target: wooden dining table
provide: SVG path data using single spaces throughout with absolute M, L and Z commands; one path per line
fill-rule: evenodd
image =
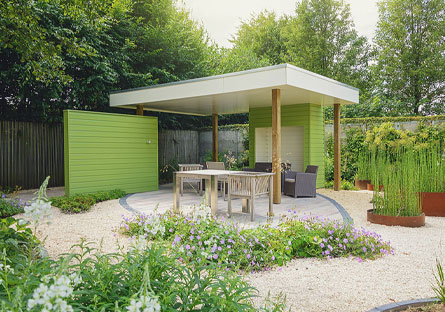
M 219 170 L 203 169 L 205 170 L 181 171 L 173 172 L 173 211 L 177 213 L 180 207 L 180 187 L 182 178 L 186 178 L 201 179 L 205 180 L 206 191 L 205 194 L 205 203 L 211 207 L 211 214 L 215 216 L 218 208 L 218 178 L 225 179 L 229 175 L 245 175 L 247 172 L 239 171 Z M 249 212 L 249 200 L 242 198 L 242 212 Z M 258 175 L 265 175 L 265 172 L 257 172 Z M 256 172 L 249 172 L 248 175 L 254 175 Z M 269 214 L 273 215 L 272 209 Z M 266 175 L 274 175 L 270 173 Z M 272 183 L 270 183 L 270 187 L 272 187 Z
M 223 178 L 228 176 L 230 174 L 234 174 L 234 171 L 222 170 L 217 170 L 203 169 L 205 170 L 182 171 L 178 171 L 173 173 L 173 209 L 175 212 L 179 212 L 180 202 L 180 189 L 181 179 L 184 178 L 202 179 L 205 180 L 206 191 L 205 194 L 206 200 L 206 204 L 210 206 L 212 215 L 215 215 L 218 207 L 218 179 L 219 177 Z

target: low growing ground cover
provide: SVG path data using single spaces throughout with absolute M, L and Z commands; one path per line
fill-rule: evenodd
M 54 197 L 50 198 L 52 205 L 61 209 L 65 213 L 79 213 L 87 211 L 95 204 L 99 202 L 120 198 L 126 195 L 124 191 L 116 189 L 116 190 L 107 191 L 92 193 L 83 194 L 79 194 L 72 196 L 66 196 Z
M 379 256 L 389 254 L 392 250 L 388 242 L 384 242 L 378 234 L 361 229 L 356 229 L 350 225 L 315 217 L 310 217 L 301 219 L 290 217 L 283 218 L 277 227 L 267 225 L 245 230 L 231 221 L 209 215 L 209 211 L 205 206 L 196 207 L 192 216 L 187 216 L 173 213 L 146 215 L 137 215 L 123 220 L 119 230 L 123 233 L 139 240 L 145 240 L 163 243 L 169 249 L 181 255 L 181 260 L 198 264 L 209 260 L 224 270 L 266 270 L 275 265 L 283 265 L 288 261 L 294 258 L 309 257 L 329 258 L 334 257 L 354 257 L 361 261 L 365 259 L 374 259 Z
M 5 195 L 2 195 L 0 199 L 0 218 L 4 218 L 12 216 L 23 212 L 24 210 L 24 202 L 20 199 L 7 199 Z

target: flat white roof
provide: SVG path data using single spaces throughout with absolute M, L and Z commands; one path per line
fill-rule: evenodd
M 271 106 L 272 100 L 272 89 L 279 88 L 281 92 L 281 104 L 285 105 L 311 103 L 325 106 L 338 103 L 343 105 L 359 103 L 359 89 L 350 86 L 289 64 L 281 64 L 273 66 L 226 74 L 182 81 L 114 92 L 110 93 L 110 107 L 134 108 L 138 105 L 143 105 L 145 110 L 200 115 L 243 113 L 248 112 L 250 108 Z

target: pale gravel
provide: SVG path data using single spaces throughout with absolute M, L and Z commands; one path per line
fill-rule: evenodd
M 386 240 L 390 241 L 392 246 L 395 250 L 395 255 L 385 256 L 376 260 L 370 260 L 360 263 L 356 260 L 343 258 L 328 260 L 306 259 L 299 259 L 292 261 L 284 267 L 265 272 L 247 276 L 252 285 L 259 289 L 261 296 L 266 296 L 269 290 L 273 296 L 281 292 L 286 295 L 288 304 L 293 311 L 366 311 L 376 306 L 404 300 L 433 297 L 434 293 L 431 288 L 436 257 L 440 258 L 445 264 L 445 218 L 427 217 L 425 226 L 421 228 L 390 227 L 372 224 L 366 221 L 366 210 L 372 208 L 370 201 L 372 197 L 372 192 L 358 192 L 346 191 L 336 192 L 329 190 L 317 190 L 322 194 L 326 195 L 336 200 L 349 212 L 353 219 L 356 227 L 364 227 L 381 235 Z
M 415 228 L 389 227 L 371 224 L 366 221 L 366 210 L 372 208 L 371 200 L 372 192 L 335 191 L 322 189 L 317 191 L 338 201 L 352 216 L 356 227 L 363 227 L 381 234 L 385 240 L 390 240 L 396 255 L 385 256 L 376 260 L 371 260 L 360 263 L 356 260 L 343 258 L 330 260 L 304 259 L 293 260 L 283 267 L 267 272 L 245 275 L 251 284 L 259 290 L 260 297 L 265 297 L 269 291 L 273 296 L 281 292 L 286 295 L 288 307 L 293 311 L 365 311 L 374 307 L 396 301 L 430 297 L 434 296 L 431 286 L 436 256 L 445 263 L 445 218 L 426 217 L 426 227 Z M 117 250 L 116 238 L 124 245 L 128 245 L 128 239 L 118 234 L 115 238 L 113 229 L 120 224 L 122 214 L 128 216 L 132 214 L 120 206 L 118 199 L 97 204 L 89 212 L 67 216 L 54 207 L 52 225 L 40 226 L 38 236 L 42 238 L 46 237 L 45 246 L 52 257 L 68 252 L 71 246 L 79 242 L 82 237 L 99 245 L 102 240 L 102 251 L 113 252 Z

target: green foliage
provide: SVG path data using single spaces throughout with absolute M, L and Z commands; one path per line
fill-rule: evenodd
M 360 128 L 351 128 L 346 131 L 346 140 L 341 146 L 341 172 L 342 178 L 346 181 L 353 182 L 358 171 L 357 165 L 361 151 L 364 149 L 365 134 Z M 334 142 L 333 135 L 327 138 L 327 143 L 325 159 L 325 181 L 332 181 L 334 177 L 334 168 L 333 164 L 334 154 Z
M 414 216 L 422 214 L 419 197 L 421 192 L 445 192 L 445 158 L 443 157 L 445 150 L 445 145 L 437 144 L 418 149 L 402 147 L 396 150 L 371 150 L 371 180 L 374 186 L 381 185 L 384 191 L 382 194 L 377 186 L 374 191 L 374 213 L 383 215 L 406 216 Z
M 39 255 L 39 241 L 33 234 L 30 228 L 28 227 L 29 223 L 23 222 L 17 219 L 10 217 L 0 219 L 0 264 L 6 265 L 7 264 L 13 266 L 18 265 L 23 261 L 25 257 L 29 257 L 33 258 Z M 1 275 L 3 273 L 0 269 L 0 280 L 4 279 Z M 8 263 L 4 264 L 6 260 Z
M 124 191 L 116 189 L 117 190 L 106 191 L 93 193 L 79 194 L 72 196 L 68 196 L 52 197 L 50 200 L 52 205 L 61 209 L 65 213 L 79 213 L 87 211 L 95 204 L 99 202 L 120 198 L 126 195 Z
M 343 124 L 360 124 L 368 126 L 378 125 L 387 122 L 393 122 L 391 123 L 398 122 L 415 121 L 422 122 L 426 126 L 428 122 L 432 122 L 436 120 L 445 120 L 445 115 L 433 115 L 431 116 L 409 116 L 387 117 L 377 117 L 355 118 L 341 118 L 340 121 Z M 325 124 L 333 124 L 333 117 L 325 119 Z
M 19 261 L 13 262 L 8 258 L 2 259 L 9 267 L 1 272 L 0 298 L 2 310 L 13 311 L 38 311 L 42 306 L 38 305 L 32 309 L 28 308 L 33 297 L 41 293 L 38 287 L 43 289 L 51 287 L 51 291 L 46 291 L 42 303 L 58 301 L 66 304 L 63 310 L 67 311 L 69 306 L 75 311 L 122 311 L 130 310 L 129 306 L 149 297 L 159 304 L 161 311 L 179 311 L 192 310 L 213 311 L 257 311 L 252 302 L 258 292 L 239 276 L 232 272 L 219 273 L 212 264 L 205 263 L 189 266 L 177 261 L 175 253 L 167 255 L 165 250 L 156 246 L 150 247 L 146 245 L 134 247 L 128 251 L 115 254 L 104 254 L 95 249 L 90 244 L 82 243 L 73 247 L 79 250 L 54 260 L 47 258 L 32 260 L 24 253 Z M 283 301 L 267 300 L 271 311 L 283 311 Z M 67 282 L 60 290 L 56 281 L 63 279 Z
M 441 302 L 443 304 L 445 304 L 445 275 L 441 264 L 439 260 L 437 258 L 436 260 L 436 268 L 437 272 L 434 274 L 435 282 L 435 283 L 432 288 L 435 293 L 437 297 Z
M 388 244 L 383 242 L 375 233 L 370 233 L 364 230 L 357 230 L 349 225 L 344 225 L 337 222 L 318 218 L 310 218 L 298 219 L 291 216 L 297 212 L 289 210 L 290 216 L 283 218 L 277 226 L 266 225 L 253 228 L 242 228 L 227 220 L 209 216 L 205 206 L 196 207 L 192 217 L 169 213 L 161 215 L 138 215 L 131 218 L 124 218 L 121 227 L 121 231 L 130 236 L 139 236 L 144 235 L 147 239 L 161 242 L 171 249 L 180 253 L 182 259 L 193 264 L 211 260 L 222 269 L 231 269 L 254 270 L 267 269 L 274 265 L 283 265 L 291 259 L 299 257 L 328 257 L 353 256 L 363 259 L 373 259 L 377 256 L 388 253 L 391 249 Z
M 21 199 L 6 199 L 5 195 L 1 195 L 3 196 L 0 199 L 0 218 L 10 217 L 11 216 L 21 213 L 23 213 L 24 209 L 24 204 Z
M 249 152 L 250 151 L 246 150 L 240 154 L 236 158 L 232 151 L 219 152 L 218 155 L 218 161 L 220 162 L 224 162 L 226 170 L 240 170 L 245 167 L 249 167 Z M 205 162 L 209 161 L 213 161 L 212 151 L 207 151 L 204 156 L 203 160 Z
M 416 0 L 382 0 L 378 2 L 379 14 L 375 38 L 377 54 L 374 69 L 374 75 L 376 80 L 377 88 L 395 100 L 392 109 L 402 114 L 440 114 L 445 112 L 444 106 L 445 54 L 445 43 L 443 39 L 445 2 L 441 0 L 420 1 Z
M 173 180 L 173 172 L 175 172 L 179 170 L 178 162 L 175 159 L 173 160 L 163 166 L 160 166 L 159 173 L 159 184 L 164 184 L 171 183 Z
M 358 190 L 352 182 L 345 180 L 341 180 L 341 189 L 344 190 Z M 325 182 L 325 188 L 332 189 L 333 189 L 334 185 L 334 181 L 333 180 L 329 180 L 331 181 Z

